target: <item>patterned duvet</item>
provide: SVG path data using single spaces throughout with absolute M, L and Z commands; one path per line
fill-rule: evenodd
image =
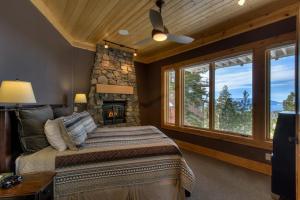
M 158 199 L 167 200 L 184 199 L 184 190 L 191 191 L 194 181 L 194 176 L 181 154 L 176 144 L 169 138 L 155 127 L 151 126 L 141 126 L 137 127 L 111 128 L 99 128 L 91 134 L 90 133 L 83 147 L 78 151 L 67 151 L 57 153 L 55 157 L 55 169 L 57 173 L 55 180 L 55 199 L 110 199 L 114 200 L 141 199 L 157 200 Z

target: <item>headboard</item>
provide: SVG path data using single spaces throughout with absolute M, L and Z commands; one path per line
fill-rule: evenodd
M 15 167 L 15 161 L 18 156 L 22 153 L 23 153 L 22 150 L 18 134 L 18 121 L 14 111 L 8 108 L 4 110 L 4 107 L 0 107 L 0 173 L 5 172 L 9 172 L 14 171 Z M 25 106 L 20 109 L 35 108 L 40 107 L 45 105 L 31 105 L 29 106 Z M 60 104 L 54 104 L 56 105 L 51 105 L 52 108 L 63 107 L 65 106 Z

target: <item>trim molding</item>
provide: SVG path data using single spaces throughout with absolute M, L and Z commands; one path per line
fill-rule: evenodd
M 178 140 L 174 140 L 179 147 L 185 150 L 191 151 L 199 154 L 203 155 L 232 164 L 241 167 L 254 171 L 267 175 L 271 176 L 271 173 L 272 169 L 271 165 L 256 161 L 244 158 L 212 149 L 197 145 L 182 141 Z

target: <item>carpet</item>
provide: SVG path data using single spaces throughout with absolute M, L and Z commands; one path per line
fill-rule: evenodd
M 191 197 L 187 198 L 187 200 L 271 200 L 271 177 L 269 176 L 258 173 L 239 167 L 214 159 L 191 152 L 183 150 L 183 154 L 187 162 L 192 169 L 196 177 L 196 183 L 191 194 Z

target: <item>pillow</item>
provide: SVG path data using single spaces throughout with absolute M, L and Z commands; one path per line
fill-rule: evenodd
M 47 120 L 49 119 L 53 119 L 54 118 L 52 108 L 49 106 L 43 106 L 43 107 L 28 109 L 23 109 L 18 111 L 17 114 L 19 122 L 19 135 L 21 143 L 22 148 L 24 152 L 35 152 L 49 146 L 46 136 L 44 132 L 44 126 Z
M 48 141 L 51 145 L 51 146 L 59 151 L 63 151 L 67 149 L 67 147 L 62 137 L 61 133 L 60 122 L 61 118 L 58 118 L 54 120 L 47 120 L 47 121 L 44 128 L 45 133 Z
M 72 109 L 68 107 L 55 107 L 53 108 L 54 118 L 64 117 L 62 116 L 68 116 L 72 114 Z
M 81 118 L 79 114 L 76 113 L 66 117 L 62 117 L 61 121 L 60 119 L 60 124 L 62 136 L 65 142 L 69 149 L 74 150 L 78 150 L 78 146 L 79 148 L 84 142 L 87 137 L 87 133 L 84 127 L 81 123 Z
M 88 134 L 89 133 L 90 133 L 94 131 L 97 127 L 97 126 L 94 121 L 90 114 L 91 113 L 89 113 L 86 111 L 79 113 L 81 120 L 81 122 Z

